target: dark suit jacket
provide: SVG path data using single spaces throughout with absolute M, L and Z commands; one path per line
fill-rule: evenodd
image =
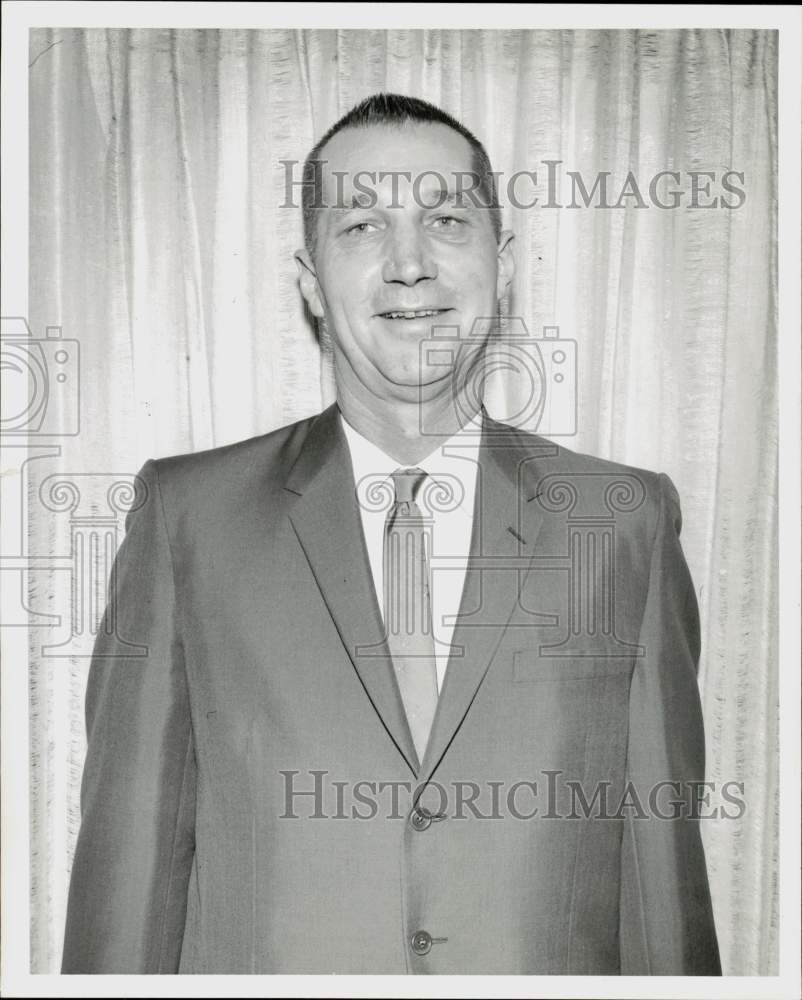
M 697 603 L 678 537 L 681 523 L 678 495 L 668 477 L 580 455 L 484 417 L 470 566 L 452 655 L 425 759 L 418 765 L 385 643 L 361 528 L 347 443 L 334 405 L 318 416 L 232 446 L 146 463 L 140 473 L 147 495 L 129 519 L 115 568 L 104 633 L 97 640 L 86 696 L 88 750 L 81 791 L 82 821 L 72 871 L 63 961 L 63 972 L 719 974 L 720 966 L 698 821 L 665 803 L 688 803 L 684 782 L 704 779 L 704 741 L 696 674 L 699 646 Z M 147 656 L 131 656 L 131 643 L 147 646 Z

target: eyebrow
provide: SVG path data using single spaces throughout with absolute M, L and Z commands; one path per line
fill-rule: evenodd
M 441 198 L 440 205 L 449 204 L 455 202 L 459 202 L 459 207 L 464 207 L 472 205 L 470 198 L 465 199 L 466 191 L 456 191 L 450 188 L 444 191 L 441 187 L 437 192 L 439 197 Z M 472 189 L 467 192 L 469 195 L 475 192 L 477 189 Z
M 436 204 L 420 204 L 420 207 L 426 210 L 434 210 L 448 204 L 459 208 L 476 207 L 476 202 L 473 197 L 477 192 L 477 188 L 460 191 L 439 187 L 426 193 L 430 196 L 436 194 Z M 337 216 L 342 216 L 352 211 L 361 210 L 384 210 L 388 207 L 402 207 L 400 206 L 384 206 L 376 202 L 372 204 L 366 204 L 369 200 L 368 196 L 354 194 L 346 204 L 332 205 L 331 209 Z M 429 200 L 421 195 L 422 202 Z

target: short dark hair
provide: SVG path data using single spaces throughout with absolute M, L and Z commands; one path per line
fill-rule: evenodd
M 498 202 L 496 182 L 488 155 L 482 143 L 463 124 L 437 106 L 418 98 L 391 93 L 378 93 L 367 98 L 350 110 L 333 125 L 314 146 L 304 162 L 302 178 L 302 209 L 305 245 L 313 253 L 316 242 L 316 207 L 321 205 L 320 174 L 321 152 L 330 139 L 339 132 L 348 128 L 364 128 L 377 125 L 397 126 L 412 122 L 444 124 L 464 137 L 471 147 L 473 156 L 472 169 L 478 180 L 476 191 L 481 198 L 481 205 L 488 207 L 495 237 L 498 243 L 501 233 L 501 210 Z

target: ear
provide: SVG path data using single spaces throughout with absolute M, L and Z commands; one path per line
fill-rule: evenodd
M 317 318 L 321 320 L 324 316 L 324 309 L 315 269 L 310 253 L 305 247 L 296 251 L 294 256 L 298 269 L 300 290 L 312 313 Z
M 504 230 L 501 234 L 499 241 L 497 254 L 498 258 L 497 298 L 501 300 L 507 292 L 515 271 L 515 260 L 513 247 L 514 233 L 509 230 Z

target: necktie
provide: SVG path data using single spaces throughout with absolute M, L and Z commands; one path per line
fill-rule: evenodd
M 383 573 L 385 620 L 387 637 L 397 680 L 419 762 L 423 758 L 438 700 L 436 665 L 434 650 L 429 583 L 429 546 L 423 514 L 414 500 L 427 473 L 418 468 L 396 470 L 392 475 L 395 488 L 395 502 L 387 513 L 384 536 Z

